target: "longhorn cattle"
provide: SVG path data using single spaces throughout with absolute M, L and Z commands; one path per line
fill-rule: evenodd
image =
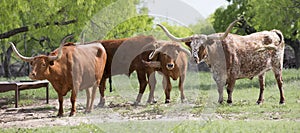
M 180 43 L 175 42 L 171 41 L 157 41 L 152 45 L 156 48 L 155 49 L 149 56 L 150 61 L 143 61 L 146 65 L 155 68 L 157 72 L 158 70 L 163 76 L 163 87 L 165 92 L 166 100 L 165 98 L 165 103 L 169 103 L 170 101 L 170 94 L 172 87 L 172 83 L 171 85 L 170 78 L 176 81 L 179 77 L 179 88 L 181 96 L 181 101 L 184 102 L 185 98 L 183 90 L 184 88 L 184 82 L 186 75 L 187 65 L 188 59 L 186 55 L 190 55 L 190 52 L 181 46 Z
M 137 73 L 139 84 L 139 93 L 136 100 L 135 104 L 139 103 L 143 94 L 148 83 L 148 79 L 154 81 L 150 83 L 150 88 L 155 88 L 155 77 L 150 75 L 154 72 L 154 69 L 150 67 L 145 66 L 142 60 L 149 60 L 148 57 L 151 51 L 139 51 L 145 46 L 151 44 L 155 41 L 155 38 L 151 36 L 135 36 L 137 37 L 118 39 L 94 41 L 100 43 L 104 46 L 107 53 L 107 60 L 103 77 L 100 84 L 99 89 L 101 97 L 100 96 L 100 101 L 98 105 L 100 107 L 104 106 L 105 102 L 104 92 L 106 88 L 106 80 L 112 76 L 120 74 L 126 74 L 128 77 L 134 71 L 138 72 Z M 150 93 L 147 103 L 154 102 L 154 98 L 153 93 Z
M 277 82 L 280 93 L 280 104 L 283 104 L 285 100 L 284 96 L 282 74 L 283 63 L 284 43 L 284 39 L 282 33 L 278 30 L 265 31 L 259 32 L 244 36 L 233 34 L 229 34 L 231 29 L 238 20 L 236 20 L 230 24 L 225 33 L 217 33 L 209 35 L 202 35 L 204 34 L 190 36 L 185 38 L 178 38 L 174 36 L 163 26 L 159 25 L 164 31 L 169 38 L 175 41 L 182 42 L 186 42 L 190 46 L 192 55 L 197 63 L 198 63 L 200 59 L 206 58 L 206 62 L 211 66 L 211 70 L 213 74 L 213 77 L 218 87 L 219 98 L 218 102 L 221 103 L 223 102 L 223 89 L 227 84 L 227 92 L 228 96 L 227 103 L 232 103 L 232 94 L 236 79 L 248 78 L 251 79 L 258 74 L 260 86 L 260 93 L 257 103 L 260 104 L 264 101 L 263 94 L 265 81 L 264 76 L 266 71 L 272 69 L 275 75 L 275 78 Z
M 96 93 L 97 87 L 98 87 L 103 74 L 107 56 L 104 47 L 99 43 L 94 43 L 87 45 L 76 45 L 73 43 L 64 43 L 67 37 L 61 43 L 59 48 L 50 53 L 50 55 L 41 55 L 33 57 L 25 57 L 20 54 L 15 47 L 12 42 L 11 45 L 17 56 L 21 58 L 23 61 L 30 62 L 32 69 L 30 73 L 29 77 L 34 80 L 42 80 L 47 79 L 51 83 L 58 95 L 59 106 L 59 110 L 57 116 L 63 116 L 63 98 L 70 90 L 72 94 L 70 99 L 72 106 L 69 116 L 73 116 L 76 112 L 76 104 L 75 104 L 78 91 L 85 89 L 87 98 L 86 107 L 85 112 L 90 112 L 93 108 L 93 103 Z

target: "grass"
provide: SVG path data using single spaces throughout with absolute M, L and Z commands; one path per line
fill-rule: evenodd
M 4 129 L 0 130 L 0 131 L 4 133 L 17 132 L 25 132 L 30 133 L 34 132 L 55 133 L 59 132 L 70 133 L 85 133 L 100 132 L 98 133 L 105 132 L 118 132 L 122 131 L 124 133 L 136 132 L 137 133 L 150 133 L 155 132 L 164 133 L 171 132 L 175 133 L 190 132 L 204 132 L 215 133 L 222 132 L 226 133 L 239 132 L 247 133 L 260 132 L 297 132 L 300 130 L 299 123 L 291 121 L 269 121 L 263 120 L 255 121 L 257 120 L 249 121 L 243 121 L 239 120 L 235 121 L 220 120 L 216 121 L 205 121 L 185 120 L 183 121 L 136 121 L 120 122 L 96 124 L 80 124 L 77 126 L 66 126 L 50 127 L 52 128 L 47 127 L 31 129 L 17 128 L 8 130 Z
M 178 81 L 172 81 L 173 89 L 171 93 L 171 103 L 166 105 L 164 102 L 164 95 L 161 83 L 161 76 L 157 75 L 157 84 L 155 92 L 155 97 L 158 103 L 153 105 L 144 105 L 149 93 L 148 88 L 142 98 L 142 106 L 135 107 L 124 105 L 129 101 L 134 101 L 138 93 L 138 82 L 135 72 L 129 80 L 126 76 L 113 76 L 113 92 L 106 91 L 107 100 L 107 105 L 120 105 L 113 108 L 96 109 L 92 114 L 96 114 L 109 115 L 113 113 L 118 113 L 122 116 L 129 116 L 129 121 L 111 122 L 105 122 L 90 124 L 86 124 L 82 123 L 77 126 L 59 126 L 28 129 L 18 128 L 1 129 L 1 132 L 121 132 L 191 132 L 295 132 L 300 131 L 300 95 L 299 90 L 300 82 L 300 70 L 288 69 L 283 71 L 284 86 L 286 101 L 286 105 L 279 105 L 279 91 L 272 72 L 266 73 L 266 86 L 264 96 L 265 100 L 262 105 L 255 105 L 259 94 L 259 85 L 257 77 L 252 80 L 246 79 L 237 80 L 233 95 L 233 105 L 225 104 L 221 105 L 217 103 L 218 97 L 216 86 L 212 78 L 210 73 L 204 72 L 189 72 L 185 82 L 185 93 L 187 100 L 187 104 L 180 104 L 180 94 L 178 90 Z M 21 93 L 21 98 L 20 102 L 29 103 L 27 100 L 34 96 L 33 100 L 44 98 L 44 93 L 42 88 L 35 90 L 27 90 Z M 0 99 L 13 99 L 14 93 L 7 92 L 5 93 L 0 93 Z M 51 87 L 50 92 L 51 98 L 56 98 L 56 92 Z M 162 119 L 157 120 L 154 116 L 162 116 Z M 227 99 L 226 91 L 224 88 L 224 99 Z M 84 97 L 86 93 L 80 93 L 80 97 Z M 186 117 L 185 113 L 194 116 L 192 117 Z M 80 118 L 85 115 L 79 113 Z M 192 120 L 189 118 L 195 118 L 199 120 Z M 170 120 L 165 118 L 176 118 Z M 140 118 L 143 120 L 135 121 Z

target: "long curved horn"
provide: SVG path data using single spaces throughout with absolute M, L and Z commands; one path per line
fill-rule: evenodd
M 148 43 L 150 44 L 147 44 L 143 47 L 140 49 L 140 53 L 142 53 L 146 51 L 153 50 L 155 50 L 155 45 L 152 43 Z
M 26 62 L 29 62 L 33 60 L 35 58 L 33 57 L 26 57 L 20 54 L 12 42 L 9 42 L 12 47 L 13 51 L 16 53 L 19 58 Z
M 230 31 L 231 31 L 235 24 L 236 23 L 242 20 L 243 20 L 243 18 L 239 18 L 241 19 L 238 19 L 234 21 L 231 23 L 230 24 L 227 28 L 224 34 L 222 34 L 224 35 L 220 37 L 212 36 L 208 36 L 209 39 L 217 39 L 224 40 L 228 35 Z
M 159 26 L 171 40 L 178 42 L 190 42 L 192 39 L 192 37 L 180 38 L 178 38 L 171 34 L 167 29 L 167 28 L 160 24 L 157 24 L 157 26 Z
M 157 51 L 161 51 L 162 47 L 160 47 L 156 49 L 149 55 L 149 58 L 150 60 L 154 58 L 153 57 L 159 52 Z
M 57 60 L 61 58 L 63 53 L 62 50 L 63 46 L 65 45 L 65 41 L 68 39 L 73 37 L 73 35 L 70 35 L 66 37 L 62 40 L 60 45 L 58 49 L 58 55 L 56 56 L 48 56 L 48 60 L 51 61 Z

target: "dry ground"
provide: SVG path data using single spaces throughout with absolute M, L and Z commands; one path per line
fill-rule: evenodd
M 0 112 L 0 128 L 8 128 L 12 127 L 21 128 L 29 128 L 51 126 L 76 125 L 83 123 L 87 123 L 88 124 L 93 123 L 112 122 L 144 120 L 164 120 L 168 121 L 187 120 L 192 120 L 203 119 L 204 115 L 200 116 L 196 114 L 190 113 L 189 109 L 193 108 L 194 105 L 186 104 L 166 104 L 146 105 L 132 106 L 131 103 L 116 103 L 118 104 L 110 103 L 106 103 L 106 106 L 103 108 L 95 108 L 93 112 L 89 114 L 84 114 L 85 103 L 85 99 L 77 99 L 77 112 L 76 116 L 72 117 L 68 117 L 68 114 L 70 111 L 71 104 L 68 99 L 64 99 L 64 117 L 58 118 L 56 115 L 58 111 L 58 103 L 57 99 L 49 99 L 49 104 L 45 104 L 45 100 L 38 100 L 35 104 L 18 108 L 8 108 L 2 105 Z M 184 106 L 180 110 L 176 110 L 177 106 Z M 217 117 L 210 114 L 206 117 Z M 95 105 L 98 103 L 97 98 Z

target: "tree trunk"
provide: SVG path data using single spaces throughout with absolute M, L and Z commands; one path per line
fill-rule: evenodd
M 300 66 L 300 41 L 298 39 L 295 41 L 295 45 L 297 45 L 295 47 L 291 46 L 294 48 L 295 55 L 296 65 L 297 70 Z
M 4 77 L 9 78 L 11 77 L 10 67 L 9 66 L 11 58 L 12 51 L 12 47 L 10 46 L 7 50 L 5 54 L 4 62 L 3 63 L 4 73 Z
M 300 41 L 298 39 L 294 40 L 289 39 L 285 39 L 286 44 L 290 45 L 293 49 L 294 50 L 295 60 L 295 64 L 297 69 L 299 69 L 300 65 Z

